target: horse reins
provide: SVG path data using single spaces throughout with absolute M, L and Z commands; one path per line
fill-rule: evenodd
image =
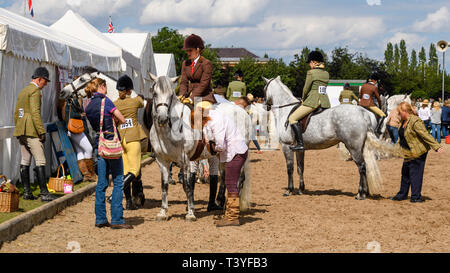
M 270 105 L 272 104 L 267 104 L 267 101 L 266 101 L 265 105 L 267 106 L 267 110 L 269 111 L 273 108 L 277 108 L 279 109 L 295 105 L 301 104 L 301 102 L 300 101 L 283 105 L 276 106 Z M 267 99 L 267 91 L 268 87 L 273 80 L 275 80 L 275 78 L 269 80 L 264 88 L 264 97 Z

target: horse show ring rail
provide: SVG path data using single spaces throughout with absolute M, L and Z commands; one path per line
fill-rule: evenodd
M 46 220 L 50 219 L 66 208 L 74 205 L 82 201 L 87 196 L 92 195 L 95 191 L 97 183 L 93 183 L 71 194 L 66 195 L 48 203 L 38 207 L 28 212 L 24 213 L 1 224 L 0 225 L 0 250 L 4 242 L 15 240 L 20 235 L 29 231 L 35 226 L 39 225 Z M 150 157 L 142 161 L 141 166 L 142 168 L 154 162 L 154 158 Z

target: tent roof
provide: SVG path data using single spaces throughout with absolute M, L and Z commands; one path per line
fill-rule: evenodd
M 67 13 L 56 22 L 49 27 L 55 29 L 68 34 L 73 35 L 82 40 L 96 45 L 101 48 L 104 52 L 109 54 L 120 55 L 125 63 L 122 63 L 122 70 L 125 71 L 126 69 L 126 64 L 132 67 L 136 70 L 140 71 L 140 60 L 129 52 L 125 50 L 120 46 L 111 40 L 106 37 L 99 31 L 88 22 L 81 16 L 71 10 L 65 12 Z
M 154 55 L 156 67 L 157 75 L 158 77 L 163 75 L 171 77 L 175 77 L 176 75 L 176 70 L 174 56 L 175 55 L 171 54 L 155 53 Z
M 78 39 L 70 35 L 66 34 L 4 9 L 0 7 L 0 50 L 10 52 L 14 55 L 50 63 L 67 67 L 75 66 L 79 67 L 88 66 L 93 66 L 105 71 L 120 71 L 120 55 L 106 52 L 94 45 Z
M 148 33 L 103 33 L 104 37 L 105 36 L 131 53 L 137 58 L 141 58 L 142 53 L 145 49 L 146 44 L 149 40 L 151 43 L 151 35 Z

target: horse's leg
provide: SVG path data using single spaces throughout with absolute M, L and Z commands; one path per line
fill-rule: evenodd
M 225 203 L 225 194 L 226 190 L 225 179 L 225 165 L 222 163 L 221 162 L 219 166 L 220 176 L 220 184 L 218 194 L 216 198 L 216 205 L 221 206 L 219 207 L 224 207 Z
M 362 148 L 360 149 L 352 149 L 354 148 L 349 149 L 348 149 L 353 159 L 358 168 L 360 176 L 360 183 L 357 196 L 356 195 L 356 199 L 360 200 L 364 200 L 369 195 L 368 184 L 366 174 L 366 164 L 363 155 Z
M 187 165 L 184 170 L 183 188 L 186 194 L 187 200 L 187 213 L 185 219 L 188 221 L 195 221 L 197 220 L 195 216 L 194 209 L 194 195 L 195 177 L 196 172 L 194 172 L 190 166 L 190 164 L 185 164 Z M 187 179 L 185 178 L 187 173 Z
M 288 145 L 283 144 L 282 146 L 282 150 L 285 157 L 287 167 L 288 179 L 288 188 L 286 192 L 282 195 L 285 197 L 292 195 L 294 192 L 293 174 L 294 164 L 294 154 L 290 149 Z
M 157 221 L 164 221 L 168 219 L 167 213 L 168 209 L 168 189 L 169 185 L 168 181 L 169 173 L 169 164 L 171 163 L 161 161 L 157 159 L 157 162 L 160 168 L 161 172 L 161 180 L 162 198 L 162 202 L 161 209 L 156 218 Z
M 304 170 L 304 163 L 305 151 L 297 151 L 296 154 L 297 167 L 297 171 L 299 176 L 299 190 L 295 193 L 301 195 L 305 191 L 304 176 L 303 178 Z

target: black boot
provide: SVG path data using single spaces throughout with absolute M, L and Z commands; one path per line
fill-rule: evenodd
M 132 201 L 131 194 L 131 184 L 133 180 L 135 180 L 136 177 L 131 173 L 129 173 L 124 177 L 123 182 L 123 191 L 125 196 L 126 202 L 126 209 L 129 210 L 136 210 L 137 208 L 138 207 L 134 205 Z
M 45 166 L 39 166 L 34 168 L 37 174 L 38 182 L 40 189 L 40 193 L 41 201 L 44 202 L 48 202 L 57 199 L 57 197 L 49 193 L 47 186 L 47 181 L 45 173 Z
M 36 200 L 37 198 L 32 193 L 30 185 L 30 175 L 29 170 L 30 172 L 30 166 L 21 165 L 20 168 L 20 175 L 22 184 L 24 189 L 23 198 L 25 200 Z
M 381 117 L 378 122 L 376 129 L 376 132 L 379 136 L 382 133 L 381 130 L 383 123 L 386 117 Z
M 144 206 L 145 200 L 145 196 L 143 192 L 142 178 L 142 174 L 140 173 L 135 179 L 132 184 L 132 199 L 134 204 L 139 204 L 140 206 Z
M 223 207 L 218 206 L 215 202 L 217 190 L 218 179 L 218 175 L 211 175 L 210 178 L 210 187 L 209 200 L 207 210 L 208 212 L 216 210 L 223 210 Z
M 292 150 L 297 151 L 305 150 L 302 134 L 302 129 L 300 123 L 296 122 L 298 123 L 291 124 L 291 128 L 294 134 L 295 139 L 296 143 L 296 146 L 293 145 L 288 147 Z

